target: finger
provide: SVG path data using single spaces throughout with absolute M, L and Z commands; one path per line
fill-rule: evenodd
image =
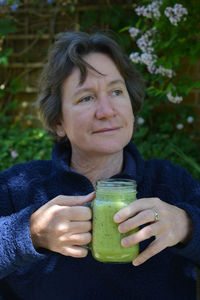
M 88 252 L 87 248 L 76 246 L 66 246 L 68 247 L 64 247 L 60 252 L 62 254 L 66 256 L 69 256 L 77 258 L 82 258 L 87 256 Z
M 49 208 L 49 213 L 50 211 L 52 215 L 59 220 L 59 222 L 64 224 L 68 221 L 89 221 L 92 217 L 92 211 L 89 207 L 79 206 L 69 206 L 67 207 L 65 206 L 54 205 Z
M 153 223 L 153 224 L 146 226 L 135 233 L 130 235 L 126 237 L 121 240 L 121 245 L 124 247 L 128 247 L 135 244 L 140 243 L 140 242 L 150 238 L 153 236 L 154 236 L 158 235 L 159 231 L 159 227 L 158 223 Z
M 159 238 L 161 239 L 155 239 L 140 255 L 133 261 L 133 265 L 136 266 L 140 265 L 145 262 L 149 259 L 163 250 L 167 247 L 167 246 L 164 240 L 164 239 Z
M 66 214 L 65 216 L 67 220 L 76 221 L 89 221 L 92 217 L 92 210 L 90 208 L 81 206 L 71 206 L 73 207 L 68 207 L 66 210 Z
M 161 200 L 158 198 L 141 198 L 133 202 L 124 208 L 123 208 L 114 215 L 114 222 L 119 223 L 120 223 L 135 215 L 143 210 L 153 208 Z
M 68 241 L 70 244 L 75 245 L 86 245 L 91 242 L 92 235 L 90 234 L 92 233 L 83 233 L 81 234 L 75 234 L 71 235 Z
M 70 233 L 85 233 L 90 231 L 92 226 L 91 222 L 88 221 L 84 222 L 74 222 L 68 221 L 64 220 L 66 221 L 60 222 L 55 226 L 55 231 L 57 232 L 58 236 L 62 236 L 63 234 Z
M 126 233 L 134 229 L 147 223 L 155 221 L 155 215 L 152 209 L 150 209 L 142 211 L 135 216 L 131 218 L 126 221 L 125 221 L 118 226 L 118 229 L 120 233 Z
M 69 231 L 69 232 L 74 233 L 86 233 L 90 231 L 92 227 L 92 226 L 91 222 L 87 221 L 85 222 L 70 222 Z
M 49 202 L 59 205 L 64 206 L 80 206 L 88 202 L 92 201 L 95 197 L 95 192 L 93 192 L 87 195 L 81 196 L 68 196 L 60 195 L 55 198 Z

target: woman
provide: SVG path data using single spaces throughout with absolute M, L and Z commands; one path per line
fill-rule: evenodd
M 50 131 L 59 137 L 59 141 L 54 147 L 51 161 L 38 161 L 17 165 L 3 172 L 0 177 L 1 196 L 0 201 L 0 261 L 0 291 L 2 299 L 127 299 L 195 299 L 195 281 L 194 266 L 200 264 L 200 185 L 184 169 L 174 166 L 168 161 L 152 159 L 144 162 L 136 148 L 130 141 L 133 134 L 134 120 L 142 104 L 144 87 L 142 79 L 129 60 L 121 51 L 116 42 L 102 34 L 89 35 L 82 32 L 67 32 L 62 34 L 51 50 L 48 61 L 44 69 L 41 81 L 41 92 L 37 103 L 45 124 Z M 136 233 L 121 240 L 123 248 L 140 242 L 140 255 L 130 264 L 105 264 L 94 260 L 85 246 L 91 241 L 92 216 L 91 209 L 86 205 L 96 197 L 94 191 L 97 180 L 110 177 L 135 179 L 137 183 L 137 200 L 118 212 L 113 221 L 119 224 L 118 230 L 123 233 L 127 232 L 140 225 L 140 230 Z

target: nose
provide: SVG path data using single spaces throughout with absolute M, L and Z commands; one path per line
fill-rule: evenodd
M 101 97 L 98 97 L 97 105 L 96 110 L 96 115 L 97 119 L 108 119 L 115 116 L 116 114 L 116 112 L 113 103 L 111 103 L 111 99 L 106 95 L 102 95 Z

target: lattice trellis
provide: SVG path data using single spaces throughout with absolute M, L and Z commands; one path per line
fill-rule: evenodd
M 95 10 L 99 15 L 102 10 L 112 6 L 111 1 L 95 1 L 95 6 L 92 1 L 81 1 L 75 0 L 73 1 L 56 1 L 56 5 L 52 7 L 47 6 L 40 8 L 26 4 L 21 8 L 10 14 L 10 16 L 16 24 L 17 28 L 17 33 L 7 35 L 5 39 L 0 41 L 4 47 L 14 49 L 14 53 L 9 58 L 9 64 L 7 68 L 0 67 L 0 82 L 6 85 L 11 79 L 16 77 L 22 80 L 24 84 L 23 92 L 33 94 L 37 93 L 37 78 L 45 62 L 48 49 L 55 37 L 57 33 L 69 29 L 79 29 L 79 26 L 83 13 L 90 10 Z M 134 7 L 133 1 L 126 1 L 118 0 L 113 3 L 120 5 L 125 9 L 129 9 Z M 104 24 L 99 24 L 97 19 L 94 24 L 96 27 L 106 29 Z M 4 17 L 5 11 L 0 11 L 0 18 Z M 109 24 L 105 26 L 109 28 Z

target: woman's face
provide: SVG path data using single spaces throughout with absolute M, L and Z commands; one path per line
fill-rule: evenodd
M 130 100 L 123 77 L 120 74 L 114 63 L 108 56 L 101 53 L 92 53 L 85 56 L 84 59 L 87 62 L 103 75 L 101 75 L 92 70 L 88 69 L 88 74 L 84 83 L 80 85 L 80 70 L 76 67 L 68 78 L 64 82 L 62 88 L 62 121 L 56 126 L 58 135 L 62 137 L 66 135 L 71 143 L 72 151 L 77 151 L 87 155 L 96 156 L 115 153 L 121 151 L 130 140 L 132 136 L 134 118 Z

